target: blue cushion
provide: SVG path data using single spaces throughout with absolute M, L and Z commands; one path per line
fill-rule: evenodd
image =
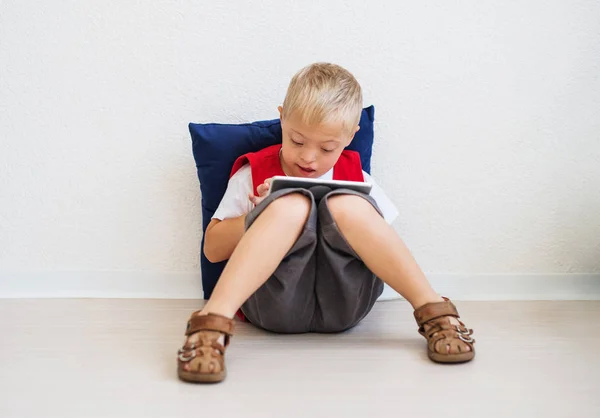
M 192 141 L 193 152 L 200 184 L 202 199 L 202 205 L 203 231 L 205 231 L 226 190 L 231 170 L 236 159 L 240 156 L 250 152 L 256 152 L 264 148 L 282 142 L 281 126 L 279 119 L 242 124 L 199 124 L 189 123 L 189 129 Z M 360 153 L 363 170 L 370 174 L 370 164 L 373 141 L 374 105 L 363 109 L 359 125 L 360 129 L 347 149 L 356 151 Z M 208 300 L 226 262 L 216 263 L 210 263 L 203 254 L 204 237 L 201 244 L 201 266 L 204 297 Z

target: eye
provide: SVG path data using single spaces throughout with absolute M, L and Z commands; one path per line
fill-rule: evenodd
M 335 149 L 330 149 L 332 150 L 328 149 L 322 149 L 323 152 L 327 153 L 331 153 L 335 151 Z
M 291 142 L 295 145 L 298 146 L 302 146 L 303 144 L 294 140 L 290 138 Z

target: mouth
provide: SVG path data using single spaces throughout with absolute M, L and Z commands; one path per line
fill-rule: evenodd
M 301 172 L 302 173 L 308 176 L 309 176 L 315 173 L 317 171 L 314 169 L 308 168 L 297 165 L 297 166 Z

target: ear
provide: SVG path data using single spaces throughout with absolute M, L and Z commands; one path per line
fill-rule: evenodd
M 351 134 L 346 142 L 345 147 L 347 147 L 352 141 L 357 131 L 358 132 L 360 130 L 360 126 L 357 125 L 356 128 L 352 134 Z
M 283 118 L 282 113 L 283 109 L 282 106 L 278 106 L 278 110 L 280 115 L 280 122 Z

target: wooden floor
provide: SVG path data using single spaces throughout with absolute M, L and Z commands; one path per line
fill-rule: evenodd
M 380 302 L 358 327 L 341 335 L 273 335 L 241 323 L 227 354 L 228 379 L 219 385 L 190 385 L 177 380 L 175 357 L 189 313 L 201 302 L 189 300 L 108 300 L 86 299 L 54 300 L 5 300 L 0 301 L 0 418 L 51 417 L 145 417 L 284 417 L 446 417 L 570 417 L 600 417 L 600 302 L 465 302 L 456 304 L 469 327 L 475 328 L 477 358 L 466 365 L 437 365 L 426 359 L 425 340 L 417 334 L 410 306 L 404 301 Z

